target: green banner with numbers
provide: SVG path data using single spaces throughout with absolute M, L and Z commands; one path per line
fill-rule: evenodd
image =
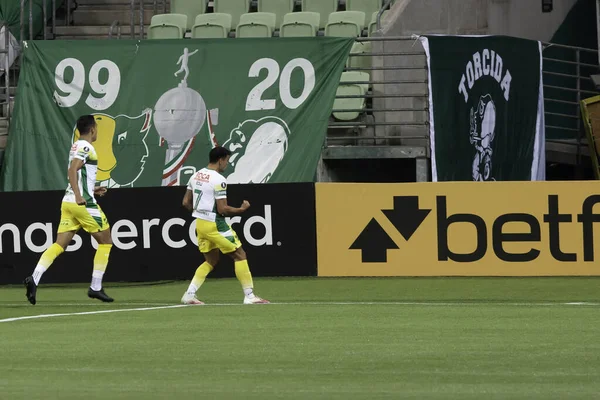
M 272 183 L 313 181 L 340 77 L 353 41 L 345 38 L 317 37 L 313 38 L 290 38 L 211 40 L 30 41 L 24 43 L 24 55 L 16 100 L 15 113 L 10 129 L 7 152 L 0 176 L 0 187 L 6 191 L 64 189 L 67 184 L 67 160 L 71 143 L 79 137 L 74 125 L 79 115 L 94 114 L 98 125 L 98 139 L 94 144 L 99 158 L 98 185 L 110 187 L 170 186 L 184 184 L 195 171 L 207 164 L 209 150 L 218 144 L 232 150 L 229 170 L 225 173 L 230 183 Z

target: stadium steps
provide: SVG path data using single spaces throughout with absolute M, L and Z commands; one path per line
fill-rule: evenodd
M 95 39 L 108 39 L 110 28 L 110 26 L 93 26 L 86 25 L 82 26 L 56 26 L 55 39 L 62 40 Z M 121 22 L 121 39 L 131 39 L 131 29 L 129 21 L 125 23 Z M 140 28 L 136 21 L 134 32 L 136 38 L 139 36 Z M 113 38 L 117 39 L 117 31 L 116 28 L 113 32 Z M 149 24 L 145 26 L 144 31 L 146 35 Z M 48 34 L 51 34 L 51 28 L 48 28 Z
M 14 98 L 13 96 L 8 104 L 6 103 L 0 104 L 0 118 L 6 118 L 10 115 L 14 114 L 14 105 L 15 103 Z M 10 110 L 10 114 L 9 113 Z
M 17 89 L 17 85 L 16 87 L 17 82 L 11 82 L 11 87 L 10 85 L 9 88 L 9 95 L 12 97 L 16 95 Z M 3 86 L 1 86 L 0 89 L 0 99 L 4 96 L 6 92 L 6 88 Z M 12 86 L 13 84 L 16 86 Z
M 131 13 L 129 7 L 108 6 L 79 6 L 73 13 L 73 24 L 76 26 L 104 26 L 109 27 L 116 19 L 123 25 L 129 24 L 131 17 Z M 151 19 L 154 14 L 153 9 L 144 9 L 144 21 L 150 22 Z M 134 18 L 136 23 L 139 24 L 139 11 L 134 13 Z
M 0 167 L 1 167 L 4 159 L 4 155 L 7 144 L 8 132 L 9 120 L 6 118 L 0 118 Z
M 0 119 L 0 151 L 4 150 L 6 147 L 8 132 L 9 122 L 8 118 L 2 117 Z
M 419 139 L 402 139 L 403 136 L 428 136 L 430 127 L 422 124 L 428 120 L 428 98 L 418 94 L 428 94 L 427 75 L 427 63 L 424 50 L 419 42 L 405 40 L 393 42 L 393 52 L 406 53 L 399 57 L 386 57 L 380 58 L 374 63 L 387 67 L 400 67 L 400 69 L 383 71 L 374 71 L 373 77 L 375 81 L 383 80 L 407 83 L 401 83 L 381 85 L 374 85 L 375 92 L 393 96 L 409 94 L 415 94 L 415 96 L 405 97 L 390 97 L 378 99 L 374 99 L 374 109 L 414 109 L 415 111 L 381 112 L 375 113 L 375 118 L 379 121 L 396 124 L 391 126 L 377 126 L 377 136 L 391 136 L 398 137 L 398 139 L 390 139 L 386 144 L 395 145 L 400 144 L 421 146 L 426 144 L 427 140 Z M 381 50 L 377 49 L 378 45 L 374 45 L 376 52 Z
M 109 34 L 110 28 L 114 21 L 119 21 L 120 25 L 121 37 L 123 39 L 131 38 L 131 5 L 130 0 L 77 0 L 77 8 L 73 10 L 73 25 L 69 26 L 57 25 L 54 34 L 54 39 L 64 40 L 107 39 Z M 151 19 L 154 14 L 154 0 L 144 0 L 144 22 L 146 32 Z M 140 27 L 140 14 L 138 8 L 134 12 L 134 33 L 135 37 L 139 37 Z M 157 13 L 163 12 L 163 5 L 159 0 L 157 3 Z M 48 36 L 52 38 L 52 32 L 50 27 L 48 30 Z M 113 38 L 117 39 L 117 29 L 115 29 Z M 167 12 L 171 9 L 167 0 Z M 139 6 L 139 1 L 135 0 L 136 8 Z
M 116 6 L 129 8 L 130 4 L 130 0 L 77 0 L 78 7 L 102 6 L 108 6 L 112 7 Z M 145 7 L 152 8 L 154 4 L 154 0 L 145 0 L 144 3 Z M 135 0 L 136 4 L 139 4 L 139 0 Z M 160 8 L 163 5 L 159 4 L 159 5 Z M 169 1 L 167 0 L 167 4 Z M 157 2 L 160 3 L 160 1 Z

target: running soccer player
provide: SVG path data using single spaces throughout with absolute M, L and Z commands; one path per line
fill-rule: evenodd
M 62 201 L 61 210 L 61 217 L 56 242 L 49 247 L 42 255 L 32 275 L 25 279 L 26 295 L 30 303 L 35 305 L 37 288 L 42 276 L 58 256 L 62 254 L 80 228 L 82 228 L 95 238 L 98 243 L 98 247 L 94 259 L 91 285 L 88 291 L 88 296 L 106 302 L 113 302 L 112 298 L 105 293 L 102 287 L 102 279 L 107 266 L 112 243 L 109 225 L 106 217 L 96 201 L 95 195 L 103 196 L 108 189 L 100 187 L 95 187 L 98 159 L 96 152 L 91 143 L 97 139 L 97 128 L 95 118 L 91 115 L 80 116 L 77 122 L 80 138 L 72 145 L 69 155 L 68 179 L 69 183 Z
M 221 174 L 227 167 L 231 152 L 224 147 L 214 147 L 209 154 L 209 165 L 195 173 L 189 180 L 186 193 L 183 199 L 183 206 L 190 211 L 196 219 L 196 227 L 199 249 L 206 261 L 198 267 L 188 288 L 181 299 L 182 303 L 192 305 L 200 305 L 204 303 L 196 298 L 196 292 L 204 282 L 206 277 L 218 263 L 221 252 L 232 257 L 234 261 L 236 277 L 241 284 L 244 294 L 243 304 L 265 304 L 270 302 L 255 295 L 253 291 L 253 282 L 246 255 L 235 231 L 229 226 L 224 217 L 238 215 L 246 211 L 250 206 L 249 202 L 244 200 L 240 208 L 228 206 L 226 194 L 227 185 L 226 180 Z

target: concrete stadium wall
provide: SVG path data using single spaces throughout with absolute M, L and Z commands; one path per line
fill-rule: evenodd
M 577 2 L 579 0 L 553 0 L 553 11 L 548 13 L 542 13 L 541 1 L 527 0 L 491 0 L 488 9 L 488 33 L 493 34 L 507 35 L 542 41 L 550 41 L 555 33 L 561 25 L 569 12 Z

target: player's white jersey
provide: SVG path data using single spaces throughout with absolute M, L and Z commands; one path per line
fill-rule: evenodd
M 227 187 L 226 178 L 216 171 L 211 169 L 203 168 L 194 174 L 190 179 L 188 183 L 187 189 L 192 191 L 193 195 L 193 217 L 212 222 L 222 218 L 217 212 L 216 200 L 226 198 L 226 191 Z
M 98 158 L 94 147 L 88 142 L 84 140 L 77 140 L 72 146 L 69 155 L 69 166 L 74 159 L 82 160 L 84 164 L 77 174 L 78 176 L 78 184 L 81 196 L 85 199 L 87 204 L 95 204 L 94 190 L 98 166 Z M 69 182 L 63 201 L 66 202 L 70 202 L 75 203 L 75 194 Z

